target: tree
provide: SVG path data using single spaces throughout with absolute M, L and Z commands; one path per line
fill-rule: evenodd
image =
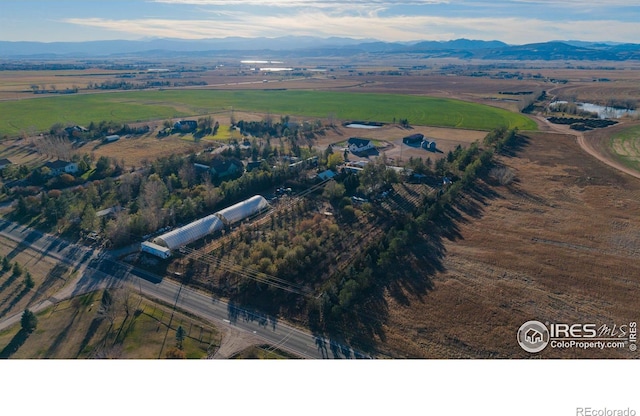
M 99 178 L 108 176 L 111 172 L 110 173 L 111 167 L 111 161 L 109 157 L 105 156 L 101 156 L 96 163 L 96 167 L 94 173 L 95 177 Z
M 344 159 L 343 155 L 335 153 L 333 153 L 328 156 L 327 165 L 329 169 L 335 169 L 337 165 L 338 165 L 344 161 Z
M 97 223 L 98 223 L 95 209 L 93 207 L 91 204 L 86 204 L 81 216 L 81 222 L 80 226 L 82 230 L 89 231 L 95 231 Z
M 5 271 L 9 270 L 11 268 L 11 264 L 9 259 L 7 258 L 9 257 L 3 257 L 2 262 L 2 270 Z
M 27 271 L 24 278 L 24 283 L 26 288 L 28 289 L 32 289 L 35 285 L 35 283 L 30 272 Z
M 18 262 L 15 262 L 13 266 L 13 270 L 12 273 L 14 277 L 18 277 L 19 276 L 22 274 L 22 269 Z
M 25 310 L 21 318 L 21 327 L 24 331 L 29 333 L 33 332 L 36 328 L 37 324 L 37 319 L 34 313 L 29 310 L 30 309 L 25 309 Z
M 106 288 L 103 293 L 100 306 L 98 310 L 98 315 L 108 319 L 112 326 L 116 317 L 116 313 L 114 305 L 113 306 L 114 301 L 112 295 Z
M 177 346 L 181 351 L 183 348 L 183 342 L 186 337 L 186 332 L 182 326 L 178 326 L 175 337 L 177 342 Z

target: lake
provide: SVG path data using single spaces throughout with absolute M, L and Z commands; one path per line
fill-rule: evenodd
M 372 125 L 368 125 L 356 123 L 353 123 L 345 125 L 345 127 L 351 128 L 368 129 L 377 129 L 381 127 L 381 126 Z
M 634 116 L 638 114 L 637 110 L 632 110 L 610 107 L 603 106 L 591 103 L 576 103 L 579 109 L 590 112 L 597 113 L 599 118 L 604 119 L 614 119 L 623 117 L 628 115 L 630 116 Z M 555 101 L 549 104 L 553 106 L 560 104 L 567 104 L 567 101 Z

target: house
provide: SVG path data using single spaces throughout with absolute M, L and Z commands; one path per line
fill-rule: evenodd
M 0 170 L 1 170 L 7 167 L 7 166 L 12 164 L 13 163 L 9 160 L 5 158 L 1 159 L 0 160 Z
M 64 173 L 73 174 L 78 173 L 78 164 L 74 162 L 63 161 L 61 160 L 57 160 L 52 162 L 47 162 L 44 166 L 50 170 L 50 176 L 58 176 Z
M 251 172 L 253 170 L 261 167 L 263 162 L 266 162 L 265 159 L 261 159 L 263 160 L 254 161 L 250 161 L 247 163 L 246 170 L 247 172 Z
M 183 120 L 176 122 L 174 125 L 174 130 L 179 132 L 186 133 L 192 132 L 196 131 L 198 126 L 197 121 L 193 120 Z
M 424 139 L 424 135 L 419 133 L 417 133 L 412 135 L 405 137 L 402 139 L 404 144 L 409 145 L 420 145 Z
M 349 138 L 348 143 L 348 149 L 353 153 L 362 153 L 376 148 L 371 140 L 358 138 L 352 137 L 354 138 Z
M 213 158 L 210 164 L 210 168 L 212 175 L 216 178 L 223 178 L 228 176 L 241 175 L 244 171 L 244 166 L 241 161 L 233 158 Z
M 77 126 L 70 126 L 65 128 L 65 131 L 70 139 L 81 137 L 82 133 L 87 133 L 89 130 L 84 127 L 76 125 Z

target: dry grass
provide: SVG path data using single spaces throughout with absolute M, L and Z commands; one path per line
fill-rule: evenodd
M 23 275 L 12 280 L 11 275 L 12 271 L 0 272 L 0 318 L 4 318 L 20 312 L 26 308 L 50 297 L 63 288 L 68 281 L 76 275 L 77 271 L 53 260 L 31 249 L 18 245 L 12 241 L 0 237 L 0 256 L 9 258 L 12 264 L 18 262 L 22 268 L 24 273 L 30 272 L 36 286 L 30 290 L 25 290 Z
M 388 296 L 390 316 L 386 326 L 386 339 L 382 348 L 393 356 L 438 358 L 471 357 L 499 357 L 522 358 L 531 357 L 516 344 L 516 332 L 520 325 L 530 319 L 553 322 L 593 322 L 598 324 L 619 325 L 638 319 L 636 294 L 640 288 L 640 265 L 636 260 L 640 250 L 640 225 L 636 220 L 640 214 L 640 181 L 622 174 L 583 154 L 571 136 L 540 133 L 531 135 L 529 143 L 517 158 L 502 158 L 502 163 L 516 173 L 517 181 L 508 187 L 493 187 L 496 195 L 486 200 L 477 219 L 461 212 L 464 221 L 458 222 L 461 238 L 446 242 L 445 272 L 432 276 L 436 288 L 427 295 L 407 292 L 408 305 Z M 560 351 L 547 348 L 537 357 L 631 358 L 629 350 L 584 351 L 572 350 Z M 466 203 L 478 203 L 471 198 Z
M 38 314 L 38 327 L 11 357 L 19 359 L 32 358 L 55 358 L 60 359 L 83 358 L 103 358 L 146 359 L 165 358 L 167 351 L 177 345 L 175 335 L 178 327 L 182 326 L 187 333 L 183 345 L 186 358 L 204 358 L 214 353 L 220 345 L 220 335 L 215 327 L 196 319 L 185 316 L 145 299 L 139 300 L 139 312 L 126 319 L 122 310 L 111 327 L 108 320 L 99 318 L 98 311 L 102 292 L 96 292 L 59 303 Z M 0 348 L 7 346 L 20 328 L 16 326 L 0 333 Z

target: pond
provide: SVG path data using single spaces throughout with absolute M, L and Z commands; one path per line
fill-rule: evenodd
M 603 106 L 591 103 L 582 103 L 578 102 L 580 103 L 575 103 L 579 109 L 588 112 L 597 113 L 599 118 L 604 119 L 613 119 L 620 118 L 624 116 L 635 116 L 639 113 L 635 110 L 633 110 L 611 107 Z M 555 101 L 551 103 L 550 102 L 550 106 L 555 106 L 561 104 L 567 104 L 567 101 Z
M 598 114 L 599 118 L 620 118 L 627 115 L 632 116 L 636 115 L 638 111 L 611 107 L 607 107 L 594 104 L 590 103 L 579 103 L 578 106 L 585 111 L 594 112 Z
M 381 126 L 372 125 L 368 125 L 356 123 L 353 123 L 345 125 L 345 127 L 351 128 L 368 129 L 377 129 L 381 127 Z

